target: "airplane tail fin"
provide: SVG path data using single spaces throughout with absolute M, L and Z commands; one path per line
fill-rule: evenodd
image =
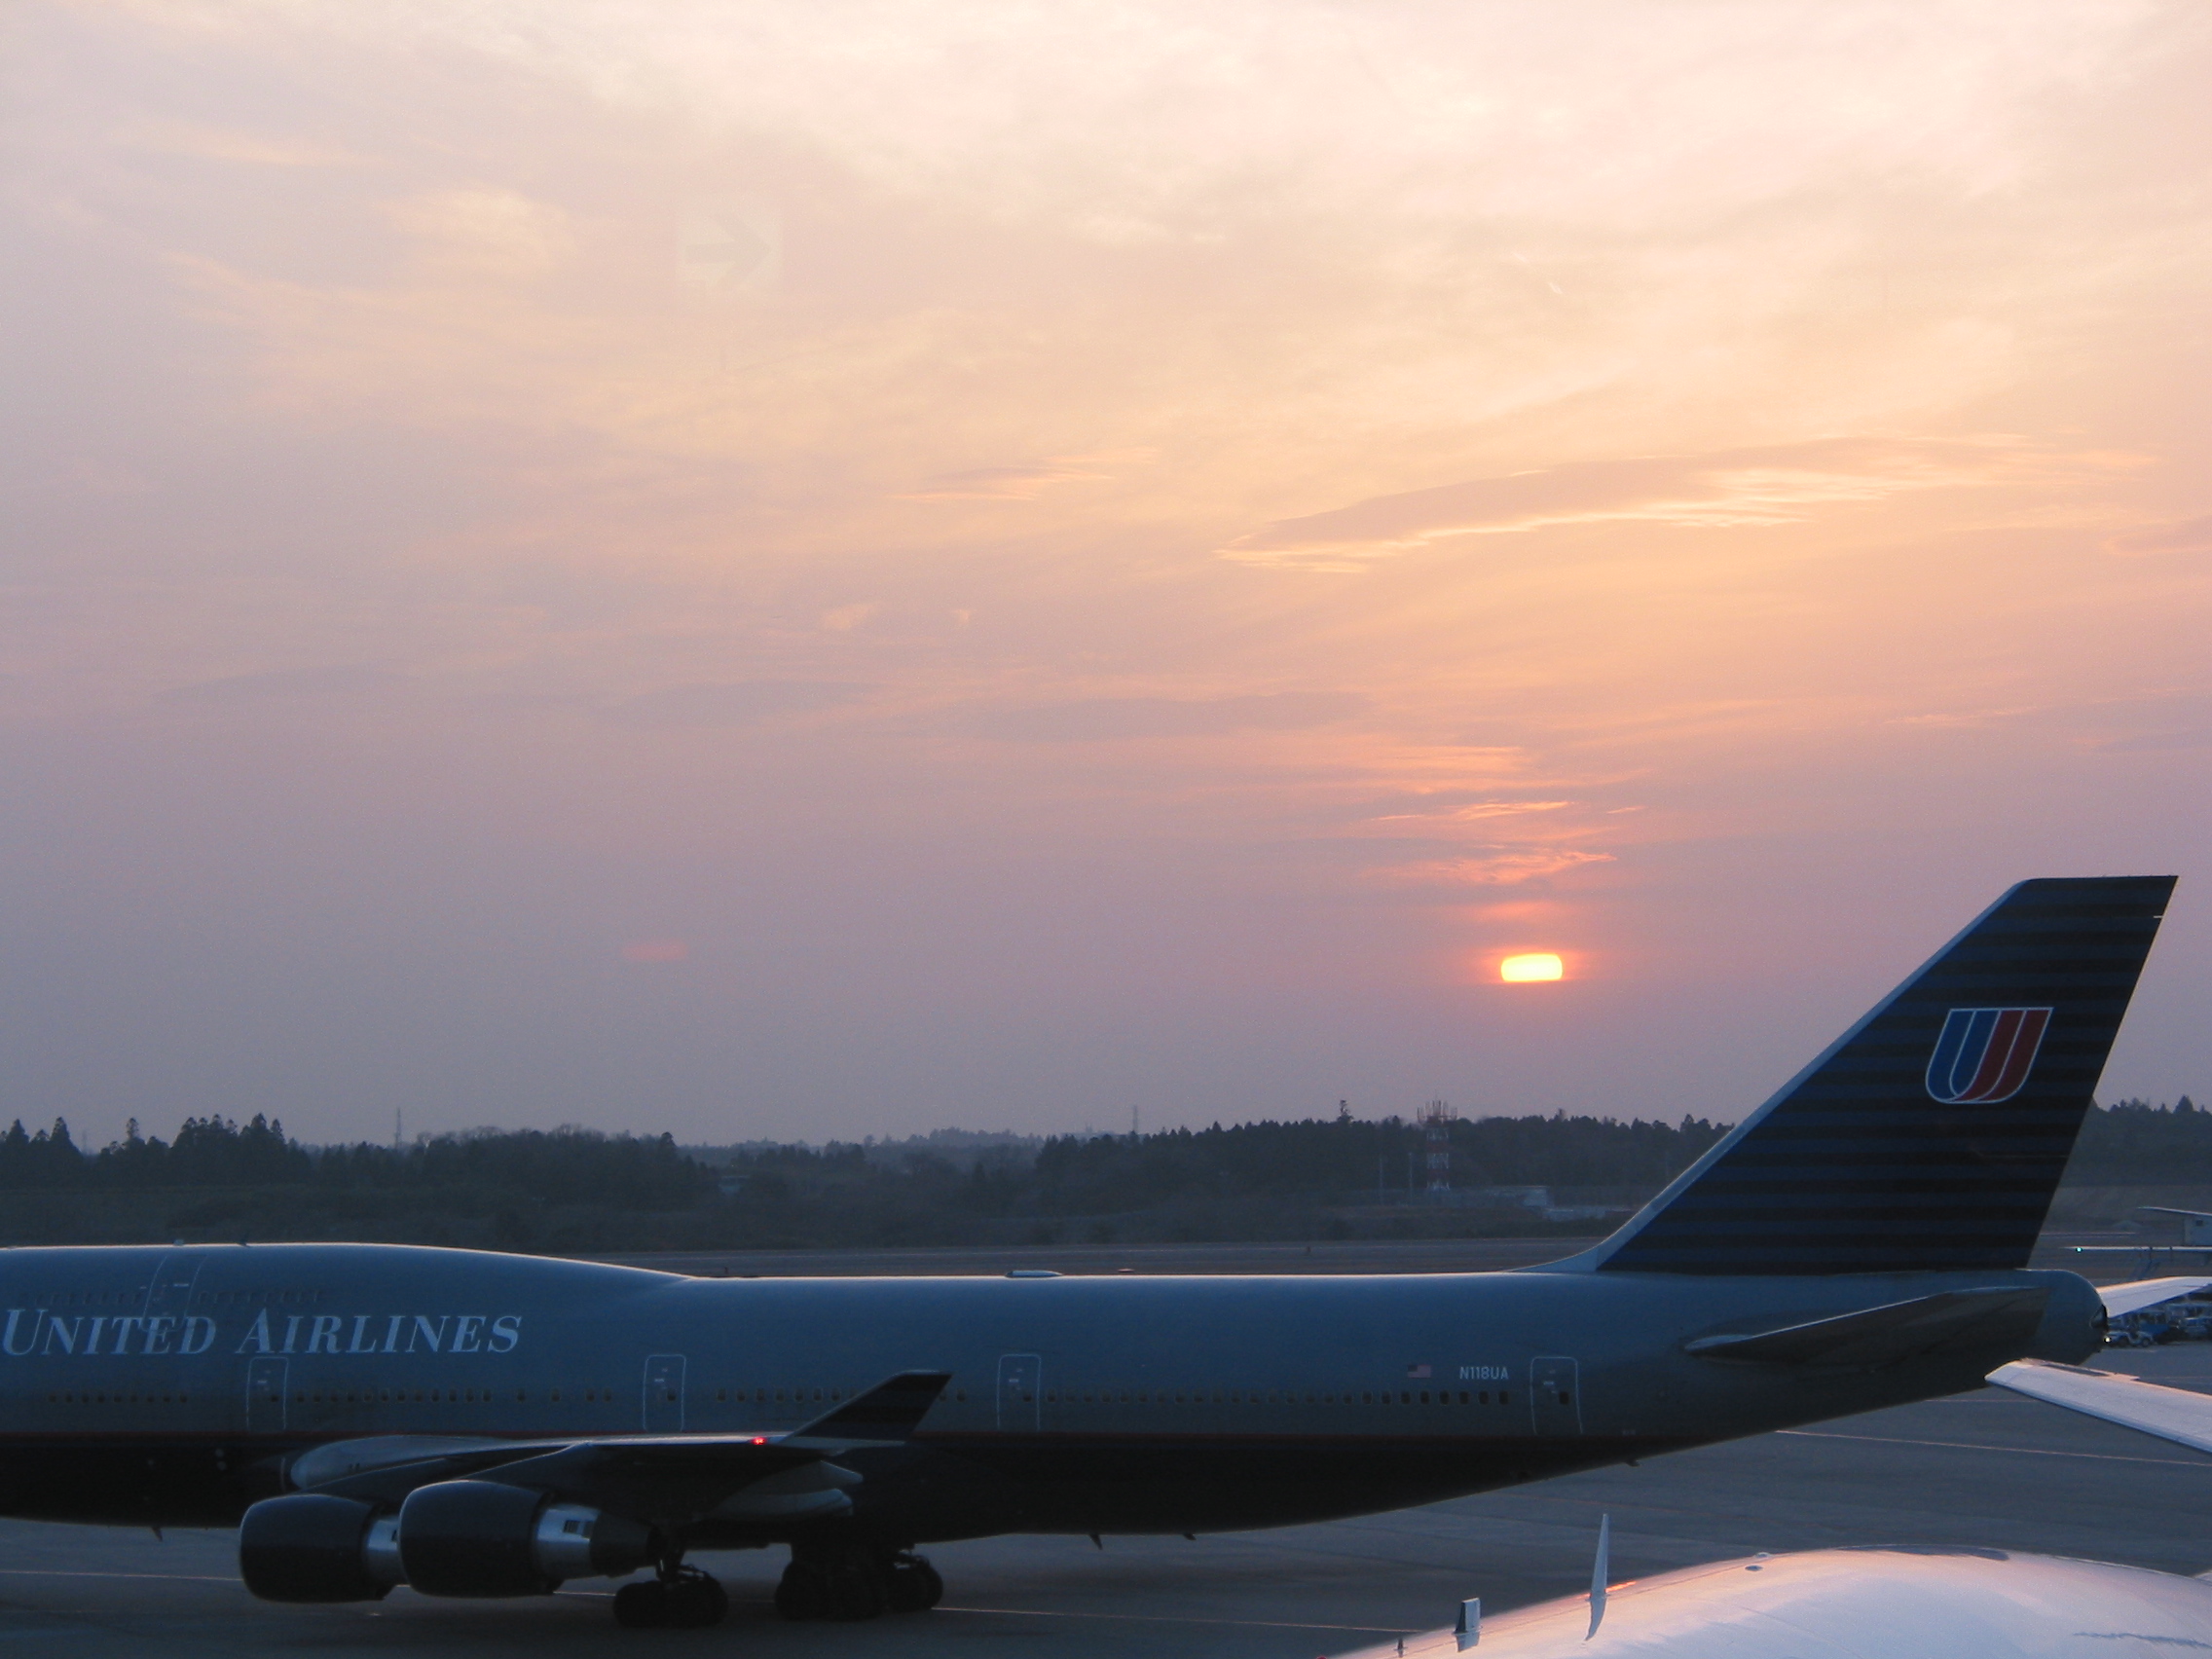
M 1558 1268 L 1731 1275 L 2005 1270 L 2025 1267 L 2176 880 L 2173 876 L 2035 879 L 2015 886 L 1604 1243 Z

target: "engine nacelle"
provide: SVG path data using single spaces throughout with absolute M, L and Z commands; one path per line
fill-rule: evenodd
M 362 1501 L 326 1494 L 301 1493 L 260 1501 L 246 1511 L 240 1530 L 240 1568 L 247 1588 L 260 1599 L 289 1603 L 339 1603 L 380 1599 L 402 1580 L 393 1540 L 394 1518 Z
M 396 1514 L 358 1500 L 310 1493 L 264 1500 L 249 1509 L 240 1527 L 240 1574 L 253 1594 L 271 1601 L 330 1603 L 378 1599 L 401 1582 L 425 1595 L 475 1598 L 542 1594 L 571 1577 L 625 1575 L 654 1559 L 653 1535 L 645 1525 L 526 1488 L 463 1479 L 427 1485 L 410 1493 Z

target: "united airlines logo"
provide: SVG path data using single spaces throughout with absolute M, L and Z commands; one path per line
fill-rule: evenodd
M 103 1357 L 174 1354 L 192 1357 L 208 1351 L 220 1337 L 238 1336 L 235 1354 L 330 1355 L 505 1354 L 521 1344 L 521 1314 L 276 1314 L 264 1308 L 242 1331 L 222 1332 L 214 1319 L 203 1315 L 65 1315 L 39 1309 L 6 1309 L 0 1328 L 0 1353 L 10 1357 L 63 1355 Z
M 1950 1009 L 1926 1073 L 1926 1089 L 1936 1100 L 1946 1103 L 1993 1103 L 2010 1098 L 2024 1087 L 2053 1011 L 2048 1008 L 2011 1008 L 2008 1009 Z

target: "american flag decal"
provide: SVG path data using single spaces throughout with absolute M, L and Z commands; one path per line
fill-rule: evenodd
M 1409 1366 L 1407 1375 L 1410 1380 L 1426 1380 L 1432 1377 L 1432 1366 L 1426 1363 Z

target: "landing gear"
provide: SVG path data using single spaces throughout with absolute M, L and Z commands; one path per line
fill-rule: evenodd
M 625 1628 L 706 1628 L 719 1623 L 727 1613 L 728 1598 L 719 1580 L 696 1568 L 674 1566 L 654 1580 L 625 1584 L 613 1599 L 616 1622 Z
M 882 1613 L 920 1611 L 936 1606 L 943 1592 L 942 1580 L 926 1560 L 912 1553 L 861 1545 L 824 1549 L 795 1550 L 774 1596 L 777 1610 L 785 1619 L 853 1622 L 874 1618 Z
M 940 1576 L 925 1558 L 904 1551 L 893 1557 L 887 1573 L 886 1602 L 889 1610 L 897 1612 L 922 1611 L 935 1607 L 941 1599 L 944 1587 Z

